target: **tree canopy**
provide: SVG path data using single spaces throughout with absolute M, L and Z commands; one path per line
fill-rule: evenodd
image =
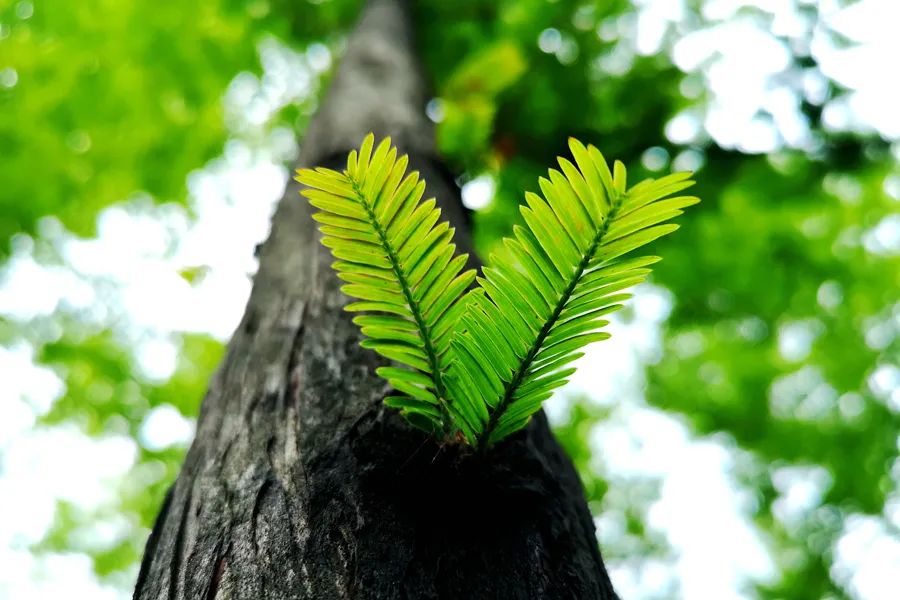
M 650 252 L 667 257 L 638 290 L 635 304 L 612 319 L 622 344 L 580 359 L 585 374 L 551 400 L 550 416 L 583 477 L 614 582 L 624 597 L 888 598 L 884 575 L 900 569 L 900 384 L 897 293 L 900 283 L 900 131 L 889 85 L 890 0 L 830 1 L 422 0 L 412 3 L 421 55 L 435 92 L 425 111 L 437 125 L 438 144 L 474 212 L 475 245 L 486 260 L 523 221 L 518 208 L 572 135 L 623 161 L 634 182 L 675 170 L 696 171 L 698 204 L 682 222 L 681 233 L 652 243 Z M 221 0 L 195 4 L 0 1 L 0 365 L 8 383 L 0 410 L 0 502 L 23 522 L 0 530 L 0 563 L 25 565 L 21 572 L 0 575 L 0 595 L 65 581 L 63 564 L 94 568 L 82 585 L 127 597 L 149 527 L 184 455 L 191 422 L 248 290 L 254 250 L 304 131 L 361 4 L 355 0 Z

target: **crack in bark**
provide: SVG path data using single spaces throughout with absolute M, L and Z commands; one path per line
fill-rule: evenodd
M 178 598 L 177 593 L 181 579 L 184 545 L 184 537 L 190 516 L 190 510 L 192 499 L 192 489 L 189 483 L 189 487 L 186 493 L 186 498 L 182 508 L 181 516 L 175 538 L 175 543 L 169 567 L 169 598 L 173 600 Z
M 226 568 L 227 560 L 227 556 L 230 551 L 230 544 L 223 553 L 221 550 L 221 542 L 216 545 L 214 555 L 217 556 L 215 561 L 211 577 L 204 598 L 206 600 L 215 600 Z
M 254 551 L 258 560 L 260 553 L 260 546 L 257 531 L 260 508 L 264 497 L 273 483 L 270 475 L 265 479 L 256 492 L 252 509 L 250 522 L 251 528 L 251 535 L 253 542 Z
M 291 395 L 295 395 L 300 382 L 294 378 L 303 344 L 303 340 L 307 319 L 307 312 L 309 303 L 304 302 L 300 313 L 299 322 L 290 343 L 288 354 L 288 359 L 283 379 L 285 384 L 282 400 L 283 410 L 287 408 Z

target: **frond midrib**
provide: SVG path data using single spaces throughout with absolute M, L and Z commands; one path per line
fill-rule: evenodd
M 589 248 L 584 254 L 575 271 L 568 285 L 562 294 L 549 318 L 545 322 L 512 378 L 505 388 L 503 395 L 495 410 L 491 412 L 488 422 L 480 436 L 478 442 L 478 450 L 484 450 L 489 443 L 490 436 L 503 414 L 512 402 L 515 394 L 529 370 L 532 363 L 539 352 L 545 340 L 555 325 L 577 286 L 600 247 L 611 223 L 616 216 L 622 204 L 625 194 L 616 194 L 616 201 L 599 227 Z
M 347 173 L 345 173 L 360 204 L 364 209 L 378 236 L 381 243 L 387 254 L 393 270 L 398 279 L 405 300 L 409 307 L 423 344 L 435 389 L 442 417 L 442 423 L 445 429 L 449 427 L 450 419 L 445 404 L 447 400 L 447 394 L 443 381 L 440 360 L 435 349 L 430 330 L 414 296 L 406 274 L 402 267 L 396 250 L 388 239 L 386 230 L 382 226 L 373 209 L 369 204 L 357 181 Z

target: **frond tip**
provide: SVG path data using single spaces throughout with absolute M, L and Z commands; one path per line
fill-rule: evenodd
M 679 227 L 669 222 L 698 198 L 674 195 L 693 184 L 688 173 L 677 173 L 627 188 L 625 167 L 617 161 L 612 171 L 597 148 L 569 140 L 574 162 L 560 157 L 559 168 L 538 181 L 542 195 L 527 193 L 521 210 L 524 225 L 514 227 L 514 236 L 503 240 L 502 252 L 493 257 L 474 290 L 466 292 L 476 278 L 474 271 L 462 272 L 467 256 L 454 256 L 453 231 L 446 222 L 438 223 L 440 213 L 433 200 L 420 202 L 425 186 L 416 173 L 406 175 L 407 157 L 400 157 L 387 139 L 376 147 L 370 134 L 358 152 L 351 152 L 344 172 L 321 169 L 300 171 L 298 181 L 310 187 L 303 192 L 320 211 L 313 217 L 322 224 L 323 244 L 331 249 L 344 292 L 358 299 L 346 309 L 368 313 L 354 319 L 367 337 L 363 345 L 402 365 L 377 369 L 401 395 L 385 399 L 419 427 L 451 437 L 461 434 L 468 443 L 484 448 L 523 428 L 541 405 L 575 371 L 570 365 L 588 344 L 608 338 L 606 317 L 631 296 L 624 291 L 645 279 L 657 256 L 625 256 Z

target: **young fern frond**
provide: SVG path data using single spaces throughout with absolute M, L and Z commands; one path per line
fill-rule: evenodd
M 346 283 L 341 290 L 361 301 L 348 304 L 347 310 L 369 312 L 354 319 L 367 337 L 363 345 L 402 365 L 381 368 L 376 371 L 403 395 L 385 399 L 419 428 L 449 436 L 461 434 L 468 443 L 484 448 L 523 428 L 545 400 L 575 371 L 568 364 L 582 356 L 585 345 L 610 337 L 600 330 L 608 323 L 605 318 L 631 296 L 624 291 L 645 279 L 657 256 L 624 256 L 679 227 L 667 222 L 700 199 L 674 195 L 693 184 L 688 173 L 678 173 L 627 188 L 625 167 L 617 161 L 612 172 L 597 148 L 569 140 L 575 163 L 560 158 L 559 168 L 538 181 L 543 197 L 528 192 L 521 211 L 526 225 L 516 227 L 473 290 L 466 291 L 476 278 L 474 271 L 462 272 L 467 256 L 454 256 L 453 229 L 438 221 L 440 214 L 433 200 L 420 202 L 425 186 L 416 173 L 406 175 L 407 156 L 399 157 L 387 138 L 373 150 L 374 138 L 369 134 L 359 152 L 351 152 L 343 173 L 323 168 L 299 171 L 298 180 L 310 188 L 302 191 L 321 212 L 314 215 L 335 258 L 334 268 Z
M 449 366 L 449 342 L 464 304 L 460 301 L 476 275 L 474 270 L 462 272 L 468 256 L 455 254 L 454 231 L 446 222 L 438 223 L 440 212 L 433 199 L 420 202 L 426 185 L 415 172 L 406 175 L 408 156 L 399 157 L 387 138 L 374 148 L 374 136 L 368 135 L 358 152 L 351 152 L 344 172 L 322 168 L 300 170 L 297 180 L 309 188 L 301 191 L 319 211 L 313 218 L 320 223 L 323 244 L 330 249 L 336 260 L 333 266 L 345 284 L 341 291 L 359 300 L 346 306 L 347 311 L 368 313 L 353 318 L 367 338 L 362 345 L 403 366 L 381 367 L 376 371 L 403 395 L 384 399 L 387 405 L 400 409 L 411 423 L 429 432 L 449 432 L 453 426 L 447 409 L 448 399 L 443 377 Z
M 545 400 L 575 371 L 565 366 L 584 354 L 579 351 L 587 344 L 610 337 L 599 329 L 607 324 L 605 316 L 619 308 L 630 295 L 622 292 L 645 279 L 657 257 L 620 258 L 679 227 L 665 222 L 682 213 L 682 209 L 699 201 L 696 197 L 665 198 L 692 185 L 688 173 L 677 173 L 655 181 L 646 181 L 627 191 L 625 167 L 617 161 L 612 174 L 598 149 L 569 140 L 576 164 L 560 158 L 560 171 L 552 170 L 539 181 L 543 197 L 529 192 L 521 212 L 526 225 L 514 227 L 514 238 L 504 240 L 504 252 L 492 258 L 493 268 L 486 268 L 478 281 L 485 294 L 476 294 L 451 345 L 456 359 L 447 378 L 448 388 L 469 426 L 463 432 L 481 447 L 492 444 L 524 426 Z

